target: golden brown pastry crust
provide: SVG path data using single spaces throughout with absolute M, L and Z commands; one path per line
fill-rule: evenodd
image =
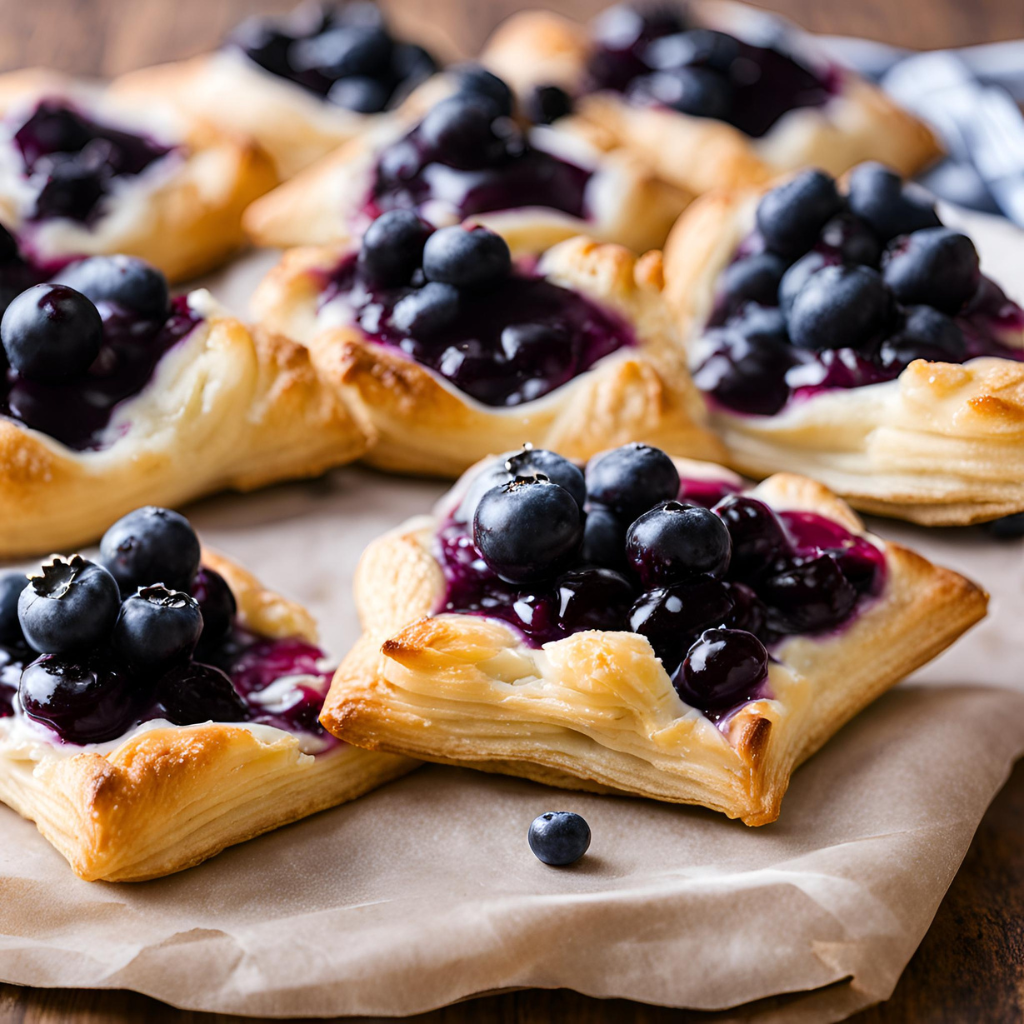
M 149 96 L 132 94 L 131 90 L 102 90 L 43 69 L 29 69 L 0 76 L 0 116 L 36 98 L 54 96 L 69 97 L 113 124 L 127 119 L 127 125 L 154 124 L 160 138 L 181 143 L 185 155 L 177 165 L 149 181 L 132 183 L 137 194 L 130 216 L 105 216 L 89 229 L 61 219 L 59 238 L 52 234 L 52 225 L 33 226 L 33 242 L 45 260 L 75 256 L 120 253 L 140 256 L 164 272 L 173 281 L 185 280 L 217 267 L 245 243 L 241 214 L 252 201 L 276 185 L 277 178 L 269 159 L 258 146 L 238 134 L 230 134 L 197 117 L 185 117 Z M 13 230 L 21 230 L 24 213 L 12 188 L 4 187 L 0 193 L 0 219 Z
M 733 716 L 724 732 L 681 700 L 645 638 L 633 633 L 589 631 L 530 649 L 503 623 L 471 615 L 434 614 L 444 596 L 445 580 L 431 550 L 438 519 L 421 516 L 369 546 L 357 572 L 354 592 L 365 634 L 337 671 L 320 719 L 333 734 L 369 749 L 406 753 L 423 759 L 522 776 L 569 788 L 622 792 L 673 802 L 703 804 L 754 826 L 775 820 L 792 771 L 856 713 L 907 674 L 936 655 L 985 614 L 986 594 L 970 582 L 896 545 L 868 537 L 885 552 L 888 574 L 883 593 L 835 636 L 792 638 L 774 650 L 769 672 L 770 697 L 749 702 Z M 776 509 L 813 510 L 866 537 L 861 521 L 819 483 L 783 473 L 763 482 L 753 493 Z M 732 476 L 722 468 L 678 461 L 682 476 Z
M 964 525 L 1024 510 L 1024 363 L 995 358 L 979 358 L 962 365 L 916 360 L 894 381 L 846 390 L 831 390 L 792 404 L 774 417 L 745 416 L 712 407 L 711 418 L 729 450 L 729 463 L 739 470 L 757 477 L 780 471 L 798 471 L 814 476 L 862 510 L 900 517 L 928 525 Z M 711 192 L 696 202 L 674 228 L 665 249 L 665 294 L 692 352 L 711 313 L 716 280 L 752 227 L 760 189 Z M 1005 343 L 1024 348 L 1024 335 L 1004 336 Z
M 527 207 L 474 215 L 467 219 L 503 234 L 515 254 L 538 254 L 559 242 L 581 234 L 620 244 L 639 253 L 662 245 L 674 221 L 689 202 L 689 193 L 654 176 L 645 163 L 627 152 L 603 153 L 580 135 L 544 128 L 533 130 L 536 141 L 553 152 L 594 171 L 586 193 L 592 212 L 587 220 L 542 207 Z M 362 209 L 372 189 L 377 158 L 383 148 L 400 138 L 429 106 L 452 89 L 445 75 L 440 75 L 415 93 L 396 115 L 354 139 L 254 203 L 245 213 L 244 226 L 257 245 L 283 247 L 347 243 L 366 227 Z
M 159 877 L 196 865 L 232 845 L 356 797 L 415 768 L 416 762 L 400 756 L 371 754 L 345 744 L 316 756 L 303 753 L 297 737 L 278 728 L 209 723 L 183 727 L 169 725 L 140 730 L 110 749 L 90 749 L 76 754 L 58 753 L 39 742 L 30 750 L 9 735 L 4 719 L 0 726 L 0 799 L 33 822 L 83 880 L 136 881 Z M 238 600 L 240 622 L 267 637 L 299 636 L 314 642 L 316 629 L 306 609 L 263 588 L 249 573 L 224 558 L 206 550 L 202 562 L 226 577 Z
M 654 251 L 639 259 L 621 247 L 578 238 L 557 245 L 542 258 L 541 271 L 557 284 L 576 289 L 622 316 L 633 328 L 639 344 L 614 354 L 542 399 L 507 409 L 490 408 L 465 396 L 427 368 L 385 346 L 367 340 L 356 327 L 318 328 L 317 299 L 326 277 L 344 254 L 336 248 L 291 250 L 259 287 L 252 300 L 255 314 L 265 327 L 307 343 L 321 374 L 364 410 L 377 438 L 365 460 L 389 470 L 455 477 L 489 452 L 516 448 L 527 440 L 582 460 L 605 448 L 637 439 L 655 444 L 672 453 L 715 459 L 722 454 L 718 440 L 704 428 L 704 411 L 684 364 L 685 360 L 661 298 L 661 255 Z
M 370 442 L 371 431 L 317 372 L 302 345 L 260 328 L 251 331 L 237 320 L 211 310 L 209 316 L 159 362 L 152 382 L 116 410 L 115 421 L 125 427 L 106 448 L 78 453 L 42 433 L 0 417 L 0 559 L 70 548 L 96 539 L 113 521 L 144 503 L 175 506 L 224 488 L 250 490 L 275 481 L 312 476 L 361 456 Z M 205 311 L 213 302 L 204 291 L 191 294 L 192 304 Z
M 879 160 L 908 175 L 913 173 L 940 155 L 939 144 L 926 126 L 890 101 L 881 91 L 850 71 L 836 69 L 841 91 L 823 107 L 789 111 L 762 139 L 753 139 L 722 121 L 688 116 L 671 110 L 632 106 L 611 90 L 580 96 L 573 119 L 579 130 L 608 147 L 622 146 L 636 153 L 665 180 L 698 195 L 711 189 L 756 183 L 783 171 L 815 164 L 837 175 L 863 160 Z M 480 59 L 521 91 L 533 85 L 552 83 L 576 92 L 582 84 L 590 46 L 586 27 L 550 12 L 526 11 L 512 16 L 493 34 Z M 752 11 L 737 4 L 709 2 L 691 5 L 697 22 L 743 36 L 745 19 Z

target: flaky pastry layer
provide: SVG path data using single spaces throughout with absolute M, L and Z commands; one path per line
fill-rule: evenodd
M 388 470 L 455 476 L 490 452 L 518 447 L 527 440 L 584 461 L 599 450 L 630 441 L 645 441 L 676 454 L 718 459 L 721 443 L 706 429 L 702 402 L 688 375 L 682 350 L 661 297 L 661 254 L 653 251 L 638 259 L 622 247 L 577 237 L 552 248 L 541 260 L 539 271 L 555 283 L 576 290 L 621 316 L 635 333 L 637 345 L 620 350 L 541 399 L 510 408 L 488 407 L 466 396 L 435 373 L 392 348 L 368 340 L 356 326 L 324 328 L 318 302 L 326 279 L 346 253 L 334 247 L 291 250 L 258 288 L 252 300 L 254 314 L 265 327 L 306 343 L 323 377 L 336 385 L 344 396 L 363 409 L 377 439 L 365 460 Z
M 580 96 L 573 120 L 576 130 L 609 148 L 622 146 L 639 155 L 662 179 L 698 195 L 711 189 L 762 181 L 782 171 L 815 164 L 837 175 L 864 160 L 878 160 L 910 175 L 940 155 L 939 147 L 929 128 L 888 99 L 880 90 L 846 69 L 832 67 L 838 89 L 824 106 L 790 110 L 761 138 L 752 138 L 725 122 L 686 115 L 666 108 L 642 107 L 627 103 L 620 94 L 607 90 Z M 584 81 L 591 43 L 587 27 L 547 11 L 525 11 L 512 16 L 493 34 L 480 59 L 522 92 L 535 85 L 556 84 L 577 93 Z M 743 5 L 712 0 L 690 5 L 697 23 L 744 37 L 752 20 L 765 19 L 764 13 Z M 814 44 L 804 36 L 800 45 L 810 48 Z
M 751 492 L 774 508 L 812 511 L 830 518 L 884 550 L 888 572 L 884 591 L 836 634 L 790 638 L 772 651 L 767 696 L 744 704 L 720 729 L 699 711 L 683 703 L 645 637 L 627 632 L 584 631 L 534 649 L 504 623 L 473 615 L 435 614 L 445 595 L 445 579 L 433 552 L 438 519 L 423 516 L 380 538 L 366 550 L 355 577 L 355 597 L 365 634 L 337 671 L 320 720 L 337 736 L 363 747 L 530 778 L 567 788 L 628 793 L 671 802 L 701 804 L 756 826 L 775 820 L 792 771 L 856 713 L 907 674 L 936 655 L 985 614 L 987 595 L 963 577 L 929 563 L 913 552 L 868 535 L 852 510 L 823 487 L 803 477 L 780 473 Z M 733 476 L 719 467 L 677 460 L 682 477 Z
M 244 243 L 241 215 L 250 203 L 275 185 L 277 178 L 267 155 L 247 138 L 220 129 L 198 116 L 188 116 L 170 106 L 167 96 L 139 95 L 116 89 L 103 90 L 42 69 L 29 69 L 0 76 L 0 115 L 4 116 L 44 98 L 67 98 L 110 125 L 146 134 L 181 148 L 133 178 L 123 175 L 114 194 L 103 201 L 104 211 L 94 224 L 87 225 L 63 218 L 37 223 L 27 222 L 29 200 L 17 183 L 5 177 L 0 184 L 0 220 L 13 231 L 26 233 L 32 248 L 43 261 L 58 261 L 76 256 L 123 253 L 141 257 L 163 271 L 173 281 L 186 280 L 219 266 Z
M 72 548 L 96 539 L 116 518 L 141 505 L 178 506 L 203 495 L 226 489 L 250 490 L 280 480 L 312 476 L 356 458 L 367 449 L 372 433 L 337 390 L 319 376 L 305 347 L 264 329 L 251 330 L 219 312 L 206 291 L 191 294 L 190 305 L 208 316 L 161 359 L 148 386 L 116 409 L 109 428 L 110 444 L 96 451 L 74 451 L 48 436 L 10 419 L 0 418 L 0 559 Z
M 356 797 L 415 768 L 416 762 L 401 756 L 372 754 L 343 743 L 316 756 L 302 752 L 298 736 L 274 727 L 209 723 L 180 727 L 161 722 L 137 729 L 121 741 L 84 748 L 77 754 L 41 738 L 31 742 L 11 728 L 12 718 L 0 720 L 0 800 L 33 822 L 83 880 L 138 881 L 159 877 L 191 867 L 238 843 Z M 237 598 L 240 624 L 271 639 L 298 636 L 314 642 L 316 628 L 307 610 L 262 587 L 255 577 L 223 557 L 204 550 L 203 563 L 224 575 Z
M 728 448 L 729 462 L 740 471 L 759 477 L 778 471 L 797 471 L 814 476 L 861 509 L 932 525 L 962 525 L 1024 510 L 1024 363 L 996 358 L 980 358 L 961 364 L 913 361 L 896 380 L 852 389 L 833 389 L 793 402 L 774 416 L 745 415 L 712 406 L 712 421 Z M 665 295 L 693 352 L 713 309 L 716 281 L 752 228 L 760 190 L 734 190 L 708 194 L 695 203 L 673 230 L 665 249 Z M 1000 337 L 1005 344 L 1024 348 L 1024 337 L 1018 332 Z

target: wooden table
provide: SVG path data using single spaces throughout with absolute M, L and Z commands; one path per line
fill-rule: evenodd
M 1020 765 L 985 817 L 966 859 L 919 950 L 905 972 L 891 1000 L 852 1019 L 857 1024 L 893 1024 L 907 1021 L 952 1024 L 1008 1024 L 1024 1020 L 1024 764 Z M 151 63 L 190 55 L 211 47 L 244 14 L 287 9 L 287 0 L 83 0 L 0 0 L 0 71 L 39 63 L 75 73 L 109 75 Z M 931 48 L 1024 37 L 1024 2 L 1017 0 L 887 0 L 774 0 L 763 5 L 788 15 L 811 31 L 859 35 L 913 48 Z M 588 999 L 568 991 L 527 991 L 472 1001 L 411 1019 L 416 1024 L 460 1024 L 480 1020 L 523 1024 L 560 1019 L 582 1024 L 710 1024 L 718 1015 L 675 1011 L 625 1002 Z M 167 1021 L 176 1024 L 245 1022 L 242 1018 L 177 1011 L 134 993 L 23 989 L 0 985 L 0 1020 L 30 1024 Z M 385 0 L 398 22 L 415 19 L 442 29 L 457 50 L 470 55 L 500 19 L 520 7 L 542 6 L 542 0 Z M 605 6 L 603 0 L 548 0 L 551 6 L 583 18 Z

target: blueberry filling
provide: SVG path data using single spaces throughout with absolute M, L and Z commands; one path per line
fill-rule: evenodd
M 91 225 L 103 213 L 103 201 L 110 193 L 116 179 L 137 176 L 158 160 L 172 152 L 173 148 L 146 137 L 105 125 L 75 109 L 64 100 L 42 100 L 24 123 L 14 132 L 13 141 L 22 158 L 24 174 L 36 188 L 34 205 L 27 215 L 29 222 L 61 217 Z
M 115 524 L 104 538 L 98 564 L 76 556 L 51 561 L 39 576 L 27 578 L 12 573 L 0 578 L 0 718 L 20 714 L 52 731 L 64 743 L 81 744 L 113 740 L 141 723 L 159 719 L 182 725 L 206 722 L 253 722 L 313 737 L 324 750 L 333 743 L 317 721 L 332 673 L 323 668 L 323 651 L 299 638 L 269 639 L 247 630 L 236 621 L 235 601 L 225 580 L 211 569 L 198 565 L 198 541 L 181 533 L 187 521 L 165 509 L 138 509 Z M 184 564 L 193 567 L 181 591 L 160 581 L 179 578 Z
M 508 248 L 500 237 L 482 228 L 449 227 L 433 232 L 411 212 L 395 210 L 376 220 L 365 236 L 360 254 L 344 260 L 326 283 L 321 295 L 321 307 L 336 303 L 369 340 L 397 349 L 440 375 L 464 393 L 489 406 L 512 406 L 540 398 L 574 378 L 604 357 L 635 342 L 628 325 L 580 294 L 511 265 Z
M 241 52 L 266 71 L 290 81 L 340 107 L 364 114 L 377 113 L 398 103 L 410 90 L 439 69 L 435 58 L 423 47 L 395 39 L 389 32 L 383 14 L 374 3 L 352 0 L 336 5 L 303 5 L 284 18 L 254 17 L 242 23 L 229 38 L 226 45 Z
M 756 231 L 742 242 L 734 259 L 719 277 L 714 309 L 696 354 L 695 383 L 721 407 L 745 414 L 774 416 L 794 397 L 807 397 L 828 389 L 854 388 L 895 379 L 915 359 L 959 363 L 983 355 L 1024 361 L 1024 350 L 1002 343 L 1001 335 L 1024 332 L 1024 312 L 980 271 L 977 253 L 969 237 L 941 225 L 933 205 L 903 184 L 897 175 L 877 164 L 863 164 L 851 173 L 848 192 L 841 195 L 832 179 L 821 171 L 806 171 L 766 194 L 758 205 Z
M 511 97 L 506 104 L 495 98 L 496 88 L 487 93 L 479 92 L 479 81 L 470 79 L 470 85 L 436 105 L 407 135 L 384 149 L 378 158 L 371 191 L 364 208 L 370 218 L 392 209 L 414 210 L 436 221 L 438 212 L 450 220 L 462 220 L 471 215 L 516 208 L 541 207 L 557 210 L 578 218 L 588 217 L 586 194 L 591 172 L 532 145 L 528 137 L 510 116 Z M 501 80 L 488 76 L 507 89 Z
M 527 643 L 538 646 L 586 629 L 630 631 L 647 637 L 683 699 L 718 722 L 746 701 L 767 695 L 768 651 L 790 635 L 827 633 L 844 627 L 884 587 L 886 568 L 883 552 L 833 521 L 810 512 L 775 512 L 764 503 L 720 481 L 680 479 L 670 459 L 646 445 L 629 445 L 593 458 L 586 468 L 587 490 L 583 504 L 555 480 L 560 477 L 575 488 L 574 466 L 554 454 L 527 449 L 484 468 L 437 531 L 435 552 L 448 585 L 437 613 L 469 613 L 497 619 L 517 629 Z M 588 526 L 595 521 L 599 537 L 588 538 Z
M 96 450 L 111 442 L 107 428 L 119 404 L 139 393 L 148 384 L 161 358 L 191 332 L 201 320 L 182 297 L 170 302 L 165 279 L 156 270 L 134 257 L 93 257 L 64 269 L 57 282 L 34 285 L 19 293 L 6 308 L 0 328 L 0 414 L 47 435 L 77 451 Z
M 632 104 L 670 109 L 693 116 L 714 118 L 728 122 L 751 137 L 763 137 L 786 112 L 798 108 L 823 106 L 839 89 L 838 75 L 830 69 L 813 69 L 787 50 L 783 39 L 769 40 L 758 46 L 719 31 L 691 26 L 684 14 L 666 5 L 642 9 L 623 4 L 607 11 L 595 22 L 593 47 L 589 62 L 585 90 L 612 90 L 623 93 Z

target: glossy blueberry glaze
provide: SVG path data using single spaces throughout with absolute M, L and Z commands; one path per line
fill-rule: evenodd
M 182 297 L 174 300 L 171 313 L 166 321 L 143 320 L 123 307 L 108 303 L 98 304 L 104 326 L 103 347 L 85 377 L 67 383 L 51 384 L 23 379 L 11 368 L 4 366 L 0 384 L 0 414 L 46 434 L 74 450 L 82 451 L 99 449 L 113 440 L 104 436 L 112 415 L 119 404 L 139 393 L 150 380 L 160 359 L 191 332 L 201 319 Z
M 103 213 L 103 200 L 110 192 L 114 179 L 139 174 L 174 149 L 150 138 L 104 125 L 62 100 L 50 99 L 41 102 L 25 122 L 14 132 L 13 141 L 22 158 L 24 175 L 37 187 L 35 205 L 26 218 L 31 222 L 63 216 L 89 225 Z
M 517 146 L 503 147 L 499 159 L 489 160 L 481 150 L 480 166 L 466 168 L 453 166 L 423 142 L 417 129 L 383 151 L 377 163 L 374 184 L 363 208 L 367 218 L 372 219 L 391 209 L 411 209 L 425 215 L 431 203 L 438 203 L 450 217 L 460 220 L 476 214 L 519 208 L 538 207 L 553 209 L 581 219 L 589 217 L 585 193 L 593 173 L 530 145 L 522 138 Z
M 362 275 L 355 257 L 350 257 L 338 268 L 322 290 L 321 303 L 342 302 L 355 323 L 369 340 L 397 349 L 441 375 L 472 398 L 492 407 L 512 406 L 540 398 L 563 385 L 612 352 L 636 344 L 631 328 L 620 318 L 581 295 L 520 269 L 491 289 L 461 294 L 458 317 L 448 326 L 429 337 L 414 337 L 394 325 L 391 317 L 397 303 L 416 289 L 411 287 L 377 288 Z M 543 344 L 525 348 L 510 357 L 501 340 L 504 329 L 521 325 L 540 326 L 547 332 Z
M 728 78 L 731 101 L 720 117 L 751 137 L 757 138 L 766 134 L 784 114 L 793 109 L 822 106 L 841 89 L 839 73 L 830 67 L 817 72 L 776 47 L 755 45 L 738 39 L 731 39 L 735 54 L 729 69 L 718 69 Z M 658 40 L 677 35 L 688 28 L 683 18 L 656 11 L 645 13 L 643 30 L 634 39 L 599 41 L 592 51 L 588 68 L 587 91 L 610 90 L 625 93 L 629 101 L 641 105 L 662 106 L 646 89 L 636 87 L 657 68 L 650 60 L 650 46 Z

